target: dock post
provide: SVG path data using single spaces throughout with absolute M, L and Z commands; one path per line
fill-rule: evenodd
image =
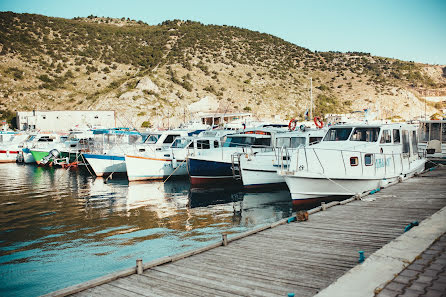
M 143 270 L 142 259 L 137 259 L 136 262 L 136 268 L 137 274 L 142 274 L 143 272 Z
M 222 244 L 223 246 L 227 246 L 228 244 L 227 238 L 227 234 L 223 233 L 222 236 Z
M 326 206 L 325 202 L 322 202 L 321 205 L 321 210 L 324 211 L 326 210 Z

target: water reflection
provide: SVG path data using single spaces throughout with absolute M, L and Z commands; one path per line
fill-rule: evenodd
M 132 266 L 136 258 L 142 258 L 146 261 L 198 247 L 210 241 L 219 240 L 222 232 L 239 232 L 292 215 L 292 206 L 289 193 L 285 191 L 262 193 L 246 193 L 239 189 L 221 189 L 198 191 L 190 188 L 189 180 L 171 180 L 164 182 L 129 183 L 124 179 L 113 179 L 104 184 L 104 179 L 94 178 L 84 169 L 69 170 L 12 164 L 1 164 L 0 169 L 0 258 L 0 296 L 36 296 Z

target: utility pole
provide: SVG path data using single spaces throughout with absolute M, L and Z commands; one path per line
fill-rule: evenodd
M 313 104 L 312 89 L 312 77 L 310 77 L 310 119 L 313 118 Z

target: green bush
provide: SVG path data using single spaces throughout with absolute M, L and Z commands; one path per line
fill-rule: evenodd
M 152 126 L 153 125 L 149 122 L 151 121 L 144 121 L 141 125 L 142 128 L 151 128 Z

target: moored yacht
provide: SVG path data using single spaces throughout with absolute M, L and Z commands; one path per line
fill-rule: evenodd
M 125 155 L 136 155 L 148 153 L 168 148 L 179 137 L 187 137 L 196 133 L 196 130 L 174 129 L 176 130 L 154 131 L 143 137 L 138 131 L 130 131 L 119 133 L 125 137 L 121 139 L 120 143 L 115 143 L 98 139 L 94 142 L 103 143 L 106 148 L 83 154 L 84 157 L 88 162 L 92 168 L 96 176 L 102 177 L 112 174 L 127 174 L 127 168 L 125 160 Z M 109 139 L 113 134 L 101 133 Z
M 420 172 L 424 170 L 425 158 L 419 156 L 417 144 L 417 129 L 415 125 L 401 124 L 380 124 L 374 125 L 366 124 L 334 126 L 330 128 L 320 143 L 312 146 L 297 149 L 291 156 L 289 167 L 280 171 L 279 174 L 283 176 L 294 200 L 325 197 L 335 195 L 353 195 L 379 188 L 385 184 Z
M 191 184 L 197 186 L 207 186 L 217 183 L 237 182 L 234 177 L 239 176 L 239 171 L 234 164 L 239 162 L 233 158 L 238 158 L 242 154 L 250 152 L 259 152 L 272 150 L 271 146 L 274 144 L 277 133 L 284 133 L 286 128 L 268 128 L 259 128 L 251 129 L 235 134 L 229 135 L 221 148 L 212 148 L 206 151 L 199 152 L 193 156 L 188 156 L 187 163 Z
M 12 131 L 0 131 L 0 163 L 5 163 L 16 162 L 17 158 L 22 146 L 23 141 L 29 136 L 23 133 L 20 133 Z
M 176 138 L 169 148 L 162 148 L 160 147 L 139 152 L 133 155 L 125 155 L 125 160 L 127 168 L 127 173 L 129 181 L 136 181 L 162 179 L 171 176 L 187 176 L 188 173 L 186 163 L 187 156 L 192 156 L 211 149 L 221 147 L 226 135 L 232 131 L 218 130 L 202 131 L 197 137 L 191 136 Z
M 274 147 L 271 151 L 261 152 L 256 152 L 252 150 L 238 156 L 239 164 L 235 164 L 240 167 L 242 184 L 246 188 L 261 187 L 281 184 L 285 184 L 284 178 L 276 172 L 279 170 L 287 169 L 290 156 L 294 150 L 300 147 L 313 145 L 321 141 L 327 130 L 325 129 L 308 129 L 302 126 L 299 130 L 278 134 L 276 138 Z

